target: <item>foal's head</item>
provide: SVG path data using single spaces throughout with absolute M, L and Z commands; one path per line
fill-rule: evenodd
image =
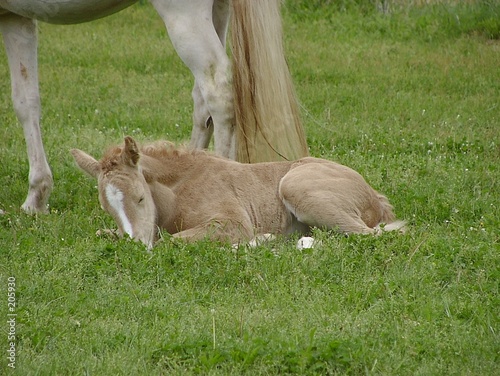
M 157 233 L 156 222 L 156 210 L 150 190 L 139 165 L 139 152 L 136 142 L 130 137 L 126 137 L 124 147 L 114 149 L 107 153 L 101 161 L 97 161 L 92 157 L 81 150 L 75 149 L 71 151 L 79 167 L 84 171 L 98 180 L 99 200 L 103 209 L 113 217 L 117 224 L 121 234 L 128 234 L 131 238 L 139 240 L 149 248 L 153 246 Z

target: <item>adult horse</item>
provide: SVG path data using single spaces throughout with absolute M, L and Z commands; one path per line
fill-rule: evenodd
M 252 162 L 298 158 L 308 154 L 303 128 L 298 117 L 298 108 L 283 52 L 279 0 L 150 0 L 165 23 L 170 38 L 178 54 L 191 71 L 195 81 L 192 93 L 194 105 L 191 147 L 206 148 L 213 133 L 215 151 L 220 155 L 245 162 Z M 26 212 L 43 212 L 47 210 L 47 203 L 53 184 L 52 174 L 44 151 L 40 128 L 41 109 L 38 89 L 36 20 L 58 24 L 72 24 L 90 21 L 115 13 L 133 4 L 138 0 L 0 0 L 0 26 L 9 62 L 14 109 L 24 129 L 30 169 L 28 195 L 22 207 Z M 232 21 L 233 71 L 225 49 L 230 12 Z

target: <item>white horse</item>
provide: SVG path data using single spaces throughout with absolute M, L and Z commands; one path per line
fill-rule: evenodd
M 345 166 L 322 159 L 308 157 L 293 161 L 244 164 L 204 152 L 175 148 L 172 144 L 164 142 L 148 145 L 140 149 L 132 138 L 126 136 L 124 146 L 111 148 L 99 162 L 81 150 L 73 149 L 72 153 L 79 167 L 98 181 L 99 199 L 102 206 L 116 221 L 120 234 L 126 234 L 151 248 L 158 237 L 158 228 L 164 229 L 175 237 L 191 241 L 207 238 L 234 243 L 260 238 L 267 238 L 267 234 L 288 234 L 296 231 L 306 234 L 312 226 L 338 230 L 345 233 L 377 234 L 382 230 L 403 230 L 404 222 L 396 221 L 391 206 L 386 198 L 369 186 L 360 174 Z M 381 230 L 380 223 L 387 223 Z
M 194 105 L 191 147 L 207 148 L 213 132 L 215 152 L 223 156 L 248 162 L 267 160 L 294 159 L 308 154 L 303 128 L 298 117 L 298 108 L 283 52 L 279 0 L 150 0 L 164 22 L 171 40 L 178 54 L 191 71 L 195 81 L 192 93 Z M 9 61 L 14 109 L 24 129 L 30 169 L 28 195 L 22 207 L 26 212 L 44 212 L 53 186 L 52 174 L 44 151 L 39 123 L 41 110 L 38 85 L 36 20 L 58 24 L 72 24 L 94 20 L 122 10 L 138 0 L 0 0 L 0 27 Z M 233 78 L 225 48 L 230 13 L 232 13 L 233 59 Z

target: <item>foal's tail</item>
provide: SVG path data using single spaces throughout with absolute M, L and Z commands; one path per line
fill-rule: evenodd
M 301 123 L 298 104 L 283 50 L 280 6 L 281 0 L 233 0 L 231 31 L 232 39 L 233 71 L 233 82 L 235 105 L 237 152 L 237 160 L 250 163 L 278 160 L 293 160 L 309 155 L 304 130 Z
M 396 220 L 393 212 L 393 208 L 386 197 L 382 194 L 378 194 L 378 198 L 381 212 L 381 216 L 380 223 L 385 225 L 381 226 L 380 224 L 375 227 L 376 234 L 377 233 L 391 231 L 398 231 L 404 233 L 406 229 L 406 221 Z

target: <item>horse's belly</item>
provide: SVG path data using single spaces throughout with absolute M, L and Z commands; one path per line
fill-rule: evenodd
M 47 0 L 43 1 L 35 0 L 0 0 L 0 15 L 5 13 L 5 10 L 26 17 L 50 23 L 61 24 L 72 24 L 85 22 L 101 18 L 119 11 L 137 2 L 139 0 Z

